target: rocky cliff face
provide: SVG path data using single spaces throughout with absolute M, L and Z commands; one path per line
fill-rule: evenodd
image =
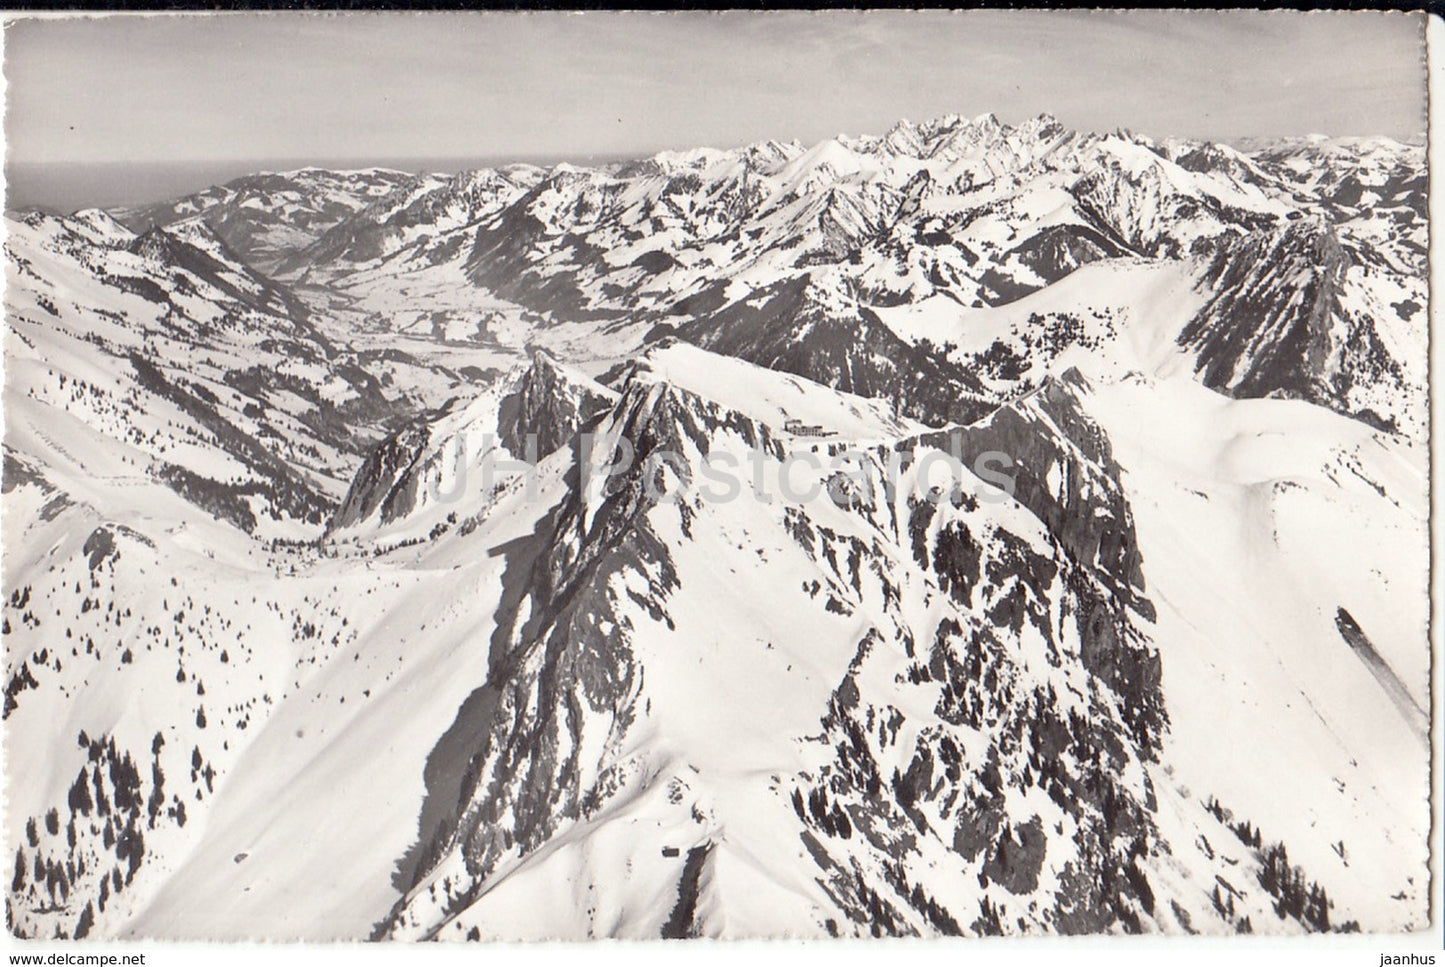
M 1388 308 L 1369 285 L 1376 270 L 1362 263 L 1327 222 L 1320 219 L 1301 219 L 1278 231 L 1258 233 L 1223 247 L 1210 258 L 1199 285 L 1212 295 L 1204 307 L 1180 332 L 1179 343 L 1196 352 L 1195 366 L 1204 384 L 1238 397 L 1284 396 L 1311 401 L 1394 432 L 1419 426 L 1423 415 L 1419 408 L 1419 368 L 1406 359 L 1392 330 L 1412 317 L 1417 305 L 1402 291 L 1399 303 Z
M 825 889 L 847 917 L 825 922 L 830 932 L 886 934 L 997 934 L 1042 929 L 1068 933 L 1115 929 L 1134 931 L 1172 916 L 1157 907 L 1148 871 L 1168 851 L 1155 826 L 1156 795 L 1141 764 L 1154 760 L 1167 727 L 1156 652 L 1149 640 L 1153 607 L 1144 596 L 1132 526 L 1103 433 L 1072 399 L 1081 382 L 1066 379 L 960 433 L 962 440 L 927 436 L 907 444 L 920 462 L 932 446 L 964 454 L 966 466 L 990 448 L 1016 455 L 1014 506 L 1030 514 L 1016 519 L 959 488 L 939 503 L 908 496 L 898 504 L 901 528 L 892 537 L 953 606 L 937 624 L 909 622 L 908 592 L 902 590 L 894 625 L 866 634 L 823 719 L 824 762 L 795 785 L 794 804 Z M 919 721 L 901 709 L 931 709 Z
M 804 275 L 699 317 L 675 329 L 664 324 L 656 333 L 674 335 L 713 351 L 784 372 L 789 372 L 848 393 L 890 401 L 898 411 L 934 425 L 972 421 L 990 409 L 990 395 L 971 370 L 901 340 L 870 310 L 836 287 L 836 280 L 815 281 Z
M 466 700 L 448 734 L 464 737 L 460 743 L 441 743 L 428 761 L 428 772 L 438 780 L 429 786 L 419 841 L 403 863 L 398 884 L 405 897 L 377 929 L 382 935 L 415 931 L 434 933 L 478 895 L 503 858 L 533 853 L 564 825 L 589 819 L 615 793 L 628 770 L 608 754 L 623 741 L 640 711 L 637 704 L 643 674 L 629 645 L 634 610 L 640 602 L 647 620 L 667 622 L 667 600 L 677 581 L 667 549 L 646 518 L 654 502 L 645 494 L 641 464 L 614 480 L 600 506 L 592 507 L 578 490 L 570 488 L 558 504 L 542 516 L 532 534 L 508 546 L 503 600 L 488 647 L 488 683 Z M 614 414 L 643 458 L 661 448 L 675 431 L 668 400 L 651 399 L 646 391 L 626 394 Z M 444 876 L 444 890 L 419 893 L 417 888 L 434 881 L 439 870 Z
M 402 898 L 377 928 L 377 936 L 457 938 L 529 935 L 505 914 L 535 885 L 572 868 L 582 887 L 629 871 L 662 891 L 654 907 L 626 908 L 624 935 L 703 936 L 771 932 L 776 921 L 743 898 L 749 888 L 772 896 L 782 881 L 742 879 L 738 864 L 747 856 L 797 854 L 793 933 L 911 935 L 1224 929 L 1268 909 L 1242 899 L 1238 914 L 1176 890 L 1172 852 L 1187 848 L 1161 829 L 1160 809 L 1208 812 L 1154 786 L 1168 727 L 1142 562 L 1107 436 L 1079 403 L 1089 384 L 1070 374 L 974 426 L 860 449 L 844 488 L 835 472 L 818 471 L 821 500 L 761 508 L 751 495 L 718 505 L 685 487 L 706 477 L 702 461 L 741 444 L 760 447 L 771 469 L 787 461 L 795 446 L 752 418 L 677 386 L 635 375 L 599 426 L 604 439 L 626 440 L 638 454 L 679 453 L 683 463 L 634 468 L 597 493 L 569 476 L 531 534 L 506 546 L 505 606 L 489 643 L 489 682 L 469 698 L 428 764 L 429 796 L 418 841 L 399 870 Z M 775 648 L 794 661 L 831 654 L 836 676 L 803 689 L 814 704 L 792 716 L 801 729 L 770 728 L 768 741 L 740 758 L 718 757 L 709 740 L 666 731 L 668 709 L 683 708 L 701 724 L 729 718 L 736 684 L 756 679 L 718 668 L 767 665 Z M 697 635 L 719 588 L 697 581 L 697 552 L 728 573 L 728 597 L 770 600 L 813 620 L 810 642 L 776 638 L 773 612 L 733 611 L 715 646 Z M 1015 495 L 1011 499 L 968 471 L 935 488 L 922 467 L 960 451 L 967 461 L 996 446 L 1017 454 Z M 581 929 L 605 931 L 610 900 L 600 897 Z M 661 474 L 687 497 L 659 500 L 646 475 Z M 707 540 L 746 527 L 756 551 Z M 696 652 L 709 675 L 680 674 Z
M 580 426 L 592 419 L 616 397 L 610 390 L 566 368 L 543 351 L 535 351 L 529 365 L 520 366 L 472 399 L 455 400 L 437 412 L 425 414 L 378 445 L 368 456 L 327 527 L 333 533 L 363 524 L 390 525 L 411 515 L 423 507 L 466 502 L 463 496 L 472 472 L 486 459 L 514 462 L 545 457 L 570 440 Z

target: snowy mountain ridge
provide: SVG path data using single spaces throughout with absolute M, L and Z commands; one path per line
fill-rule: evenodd
M 262 175 L 131 211 L 8 215 L 4 495 L 8 925 L 19 936 L 414 940 L 1399 931 L 1428 920 L 1428 666 L 1424 152 L 1386 139 L 1289 139 L 1243 146 L 1071 131 L 1047 114 L 1012 125 L 987 115 L 898 123 L 884 134 L 665 152 L 603 167 L 516 165 L 449 176 L 313 169 Z

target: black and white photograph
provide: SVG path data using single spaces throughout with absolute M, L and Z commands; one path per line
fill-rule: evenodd
M 9 949 L 135 952 L 158 942 L 481 943 L 675 940 L 668 957 L 718 941 L 786 940 L 881 951 L 884 938 L 1016 938 L 1002 946 L 955 939 L 952 958 L 1044 936 L 1353 943 L 1359 964 L 1386 964 L 1384 936 L 1440 944 L 1431 624 L 1427 15 L 1411 11 L 970 10 L 5 14 L 3 464 L 3 871 Z

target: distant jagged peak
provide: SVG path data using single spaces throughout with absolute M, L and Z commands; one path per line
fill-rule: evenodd
M 1003 122 L 993 112 L 986 112 L 966 121 L 951 124 L 939 123 L 927 125 L 935 131 L 930 135 L 928 157 L 953 160 L 985 154 L 1003 153 L 1024 162 L 1037 154 L 1036 145 L 1052 141 L 1065 132 L 1063 127 L 1049 115 L 1040 115 L 1013 126 Z
M 920 157 L 924 149 L 924 143 L 927 137 L 919 128 L 906 119 L 902 119 L 894 124 L 880 142 L 881 147 L 896 155 L 905 155 L 911 157 Z
M 929 146 L 943 139 L 963 134 L 976 140 L 1007 131 L 1008 127 L 993 112 L 987 112 L 968 119 L 957 113 L 950 113 L 916 123 L 906 118 L 897 120 L 882 137 L 866 135 L 851 139 L 840 135 L 838 140 L 850 145 L 857 144 L 873 150 L 886 150 L 894 154 L 922 158 L 928 153 Z
M 946 130 L 950 130 L 957 127 L 965 121 L 959 113 L 949 113 L 921 122 L 918 126 L 919 130 L 931 136 Z
M 821 185 L 831 186 L 849 180 L 864 180 L 878 175 L 887 169 L 891 154 L 875 150 L 878 140 L 870 142 L 840 136 L 819 142 L 777 168 L 773 174 L 786 190 L 803 193 Z
M 1108 130 L 1105 134 L 1106 140 L 1113 140 L 1142 145 L 1152 151 L 1156 151 L 1157 145 L 1154 139 L 1146 135 L 1141 134 L 1126 126 L 1120 125 Z
M 400 188 L 378 199 L 363 212 L 363 217 L 389 217 L 399 208 L 419 204 L 438 210 L 454 202 L 460 202 L 469 209 L 495 199 L 512 196 L 536 185 L 547 176 L 547 170 L 529 165 L 512 165 L 505 169 L 483 168 L 461 171 L 433 184 L 422 182 Z
M 286 170 L 260 170 L 175 198 L 152 204 L 115 209 L 117 214 L 126 223 L 142 217 L 162 221 L 203 212 L 214 207 L 234 204 L 258 196 L 294 194 L 309 202 L 334 201 L 351 198 L 362 199 L 376 196 L 417 180 L 419 174 L 378 166 L 340 169 L 318 166 L 307 166 Z
M 1245 153 L 1226 143 L 1192 138 L 1165 137 L 1157 142 L 1159 148 L 1173 160 L 1190 155 L 1208 159 L 1249 162 L 1249 158 Z
M 639 176 L 656 175 L 667 177 L 683 173 L 744 170 L 768 174 L 805 151 L 803 144 L 795 140 L 784 143 L 773 139 L 766 139 L 731 148 L 707 146 L 679 149 L 665 149 L 643 158 L 627 161 L 615 166 L 611 170 L 616 177 L 625 179 Z
M 753 143 L 742 149 L 741 154 L 750 167 L 761 172 L 768 173 L 804 151 L 804 146 L 799 140 L 795 139 L 784 142 L 770 139 Z
M 1002 123 L 994 112 L 985 112 L 972 119 L 970 125 L 976 129 L 987 131 L 1001 129 Z
M 566 161 L 561 161 L 551 166 L 548 170 L 550 177 L 555 178 L 581 177 L 586 178 L 596 174 L 597 169 L 583 165 L 576 164 Z

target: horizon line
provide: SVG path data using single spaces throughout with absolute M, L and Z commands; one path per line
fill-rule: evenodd
M 5 168 L 79 167 L 249 165 L 274 166 L 255 169 L 256 173 L 290 171 L 309 167 L 334 169 L 343 165 L 359 169 L 447 162 L 478 162 L 493 165 L 525 163 L 542 165 L 582 160 L 614 161 L 647 159 L 661 153 L 703 149 L 729 151 L 771 141 L 784 144 L 796 142 L 806 147 L 841 138 L 882 138 L 888 132 L 860 131 L 840 131 L 812 142 L 797 138 L 759 138 L 732 144 L 706 143 L 629 148 L 610 151 L 564 151 L 394 155 L 383 153 L 359 155 L 280 155 L 195 158 L 37 159 L 12 158 L 7 151 L 3 164 Z M 1336 133 L 1321 131 L 1257 135 L 1191 135 L 1159 134 L 1125 125 L 1097 130 L 1066 126 L 1072 133 L 1106 135 L 1120 130 L 1157 141 L 1191 141 L 1234 146 L 1306 139 L 1346 140 L 1384 138 L 1407 144 L 1425 144 L 1429 136 L 1428 127 L 1405 134 L 1376 130 L 1354 133 Z M 1055 117 L 1046 112 L 1017 122 L 1000 121 L 1003 126 L 1012 128 L 1041 116 Z M 921 124 L 951 116 L 946 114 L 916 122 L 905 118 L 896 123 Z M 954 114 L 968 122 L 968 116 Z

